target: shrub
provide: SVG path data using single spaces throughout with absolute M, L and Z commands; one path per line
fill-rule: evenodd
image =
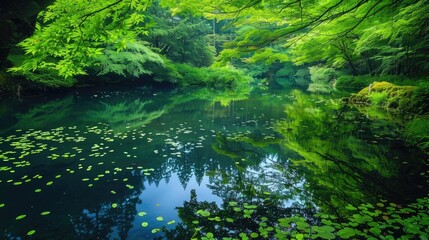
M 322 83 L 326 84 L 334 81 L 337 76 L 337 71 L 332 68 L 328 68 L 324 67 L 312 66 L 314 67 L 309 67 L 309 69 L 311 77 L 311 81 L 314 83 Z
M 217 89 L 222 88 L 236 88 L 245 85 L 249 84 L 252 78 L 246 75 L 241 71 L 231 66 L 217 67 L 206 67 L 200 68 L 196 67 L 186 64 L 176 64 L 171 62 L 167 62 L 165 71 L 158 71 L 154 72 L 154 78 L 159 81 L 168 81 L 172 82 L 170 79 L 174 78 L 176 83 L 182 86 L 199 86 L 215 88 Z
M 361 89 L 365 87 L 368 87 L 370 83 L 376 82 L 380 82 L 385 81 L 393 83 L 400 85 L 404 85 L 402 84 L 398 84 L 404 81 L 404 77 L 400 76 L 384 75 L 386 76 L 370 76 L 366 75 L 360 76 L 356 76 L 342 75 L 336 80 L 335 84 L 334 84 L 336 88 L 345 89 L 350 89 L 352 90 Z

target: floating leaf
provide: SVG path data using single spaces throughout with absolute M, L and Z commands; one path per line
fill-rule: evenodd
M 352 211 L 357 210 L 357 208 L 349 204 L 346 206 L 346 209 Z
M 244 208 L 249 209 L 255 209 L 258 207 L 255 205 L 250 205 L 246 203 L 244 204 Z
M 48 186 L 49 186 L 53 184 L 53 181 L 49 181 L 49 182 L 45 184 Z
M 198 210 L 197 213 L 198 214 L 204 217 L 206 217 L 210 216 L 210 212 L 203 210 Z
M 36 231 L 34 230 L 29 230 L 31 231 L 27 232 L 27 236 L 31 236 L 35 234 Z
M 250 234 L 251 238 L 255 238 L 259 237 L 259 234 L 254 232 L 253 232 Z
M 309 227 L 309 224 L 305 222 L 298 222 L 297 225 L 297 229 L 302 230 L 303 230 Z
M 20 215 L 16 217 L 16 220 L 20 220 L 26 217 L 26 215 L 24 214 L 22 215 Z
M 155 219 L 158 221 L 163 221 L 164 220 L 162 216 L 160 216 Z
M 147 227 L 149 224 L 146 222 L 144 222 L 140 225 L 142 225 L 142 227 Z
M 300 240 L 304 239 L 304 235 L 302 234 L 298 234 L 294 237 L 298 240 Z
M 50 213 L 50 211 L 46 211 L 44 212 L 43 212 L 39 215 L 44 216 L 51 214 Z
M 151 231 L 151 232 L 155 234 L 156 233 L 160 232 L 162 230 L 158 228 L 156 228 Z
M 40 189 L 37 189 L 33 192 L 39 193 L 43 190 Z
M 145 212 L 140 212 L 137 214 L 141 217 L 145 216 L 146 215 L 148 214 Z
M 116 203 L 114 203 L 110 206 L 112 206 L 112 208 L 117 208 L 118 204 Z
M 5 205 L 3 202 L 1 205 L 0 203 L 0 208 L 4 207 Z
M 170 225 L 174 224 L 176 221 L 174 220 L 169 221 L 167 224 Z

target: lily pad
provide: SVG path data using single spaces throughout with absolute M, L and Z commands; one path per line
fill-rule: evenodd
M 112 206 L 112 208 L 117 208 L 118 204 L 116 203 L 114 203 L 110 206 Z
M 29 230 L 31 231 L 27 232 L 27 236 L 31 236 L 35 234 L 37 232 L 34 230 Z
M 147 227 L 149 225 L 148 222 L 142 222 L 141 226 L 142 224 L 142 227 Z
M 27 216 L 24 214 L 22 215 L 20 215 L 16 217 L 16 220 L 20 220 L 25 218 Z
M 176 221 L 174 220 L 169 221 L 167 224 L 170 225 L 174 224 Z
M 39 215 L 44 216 L 51 214 L 50 213 L 50 211 L 46 211 L 44 212 L 43 212 Z

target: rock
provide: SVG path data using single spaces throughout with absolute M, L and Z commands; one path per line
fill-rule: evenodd
M 418 114 L 423 114 L 427 112 L 428 106 L 427 100 L 429 96 L 428 91 L 422 91 L 419 87 L 411 86 L 398 86 L 388 82 L 382 81 L 384 82 L 375 82 L 359 91 L 357 94 L 353 94 L 349 99 L 349 103 L 370 105 L 397 111 Z

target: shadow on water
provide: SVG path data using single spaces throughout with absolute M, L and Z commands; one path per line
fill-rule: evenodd
M 169 239 L 190 238 L 195 232 L 192 227 L 203 224 L 208 231 L 224 234 L 248 228 L 258 228 L 257 220 L 269 215 L 272 219 L 299 214 L 317 222 L 313 215 L 319 211 L 346 216 L 345 205 L 377 201 L 381 199 L 404 204 L 428 193 L 428 185 L 421 173 L 425 171 L 427 156 L 405 143 L 401 137 L 401 125 L 396 122 L 369 118 L 353 108 L 343 105 L 334 92 L 328 95 L 310 94 L 297 90 L 250 95 L 248 91 L 215 93 L 208 90 L 181 92 L 176 90 L 160 91 L 148 88 L 135 88 L 122 91 L 105 89 L 94 92 L 78 92 L 50 101 L 14 105 L 15 110 L 2 108 L 0 139 L 0 237 L 8 239 L 20 239 L 30 235 L 36 238 L 51 239 L 149 239 L 164 236 Z M 240 219 L 234 223 L 226 221 L 220 229 L 216 228 L 195 212 L 202 209 L 211 210 L 226 218 Z M 236 209 L 237 205 L 245 203 L 247 213 Z M 246 213 L 256 217 L 248 218 Z

